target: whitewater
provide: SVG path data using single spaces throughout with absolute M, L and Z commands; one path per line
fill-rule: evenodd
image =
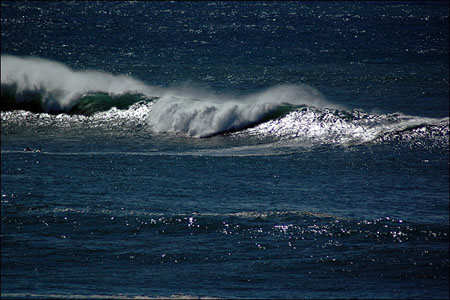
M 448 118 L 438 119 L 409 116 L 397 113 L 388 115 L 366 113 L 359 110 L 352 110 L 328 101 L 318 90 L 306 85 L 282 85 L 270 88 L 260 92 L 238 97 L 231 95 L 217 94 L 210 90 L 191 88 L 187 86 L 168 88 L 148 85 L 128 76 L 116 76 L 98 71 L 75 71 L 60 63 L 44 59 L 1 56 L 2 98 L 14 103 L 12 107 L 17 110 L 2 113 L 3 126 L 6 131 L 11 126 L 22 124 L 27 121 L 29 126 L 53 126 L 57 127 L 80 126 L 96 127 L 101 126 L 113 127 L 126 122 L 134 126 L 145 127 L 147 132 L 178 134 L 193 137 L 209 137 L 221 134 L 242 131 L 247 135 L 268 136 L 300 140 L 317 143 L 354 144 L 367 142 L 400 132 L 426 130 L 428 135 L 448 137 Z M 31 104 L 41 109 L 39 113 L 19 110 L 22 106 Z

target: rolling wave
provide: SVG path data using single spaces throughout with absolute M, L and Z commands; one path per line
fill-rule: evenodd
M 211 106 L 202 107 L 201 112 L 189 113 L 189 109 L 182 114 L 176 105 L 169 106 L 174 111 L 166 110 L 167 123 L 161 122 L 160 127 L 175 122 L 178 127 L 172 127 L 165 131 L 158 128 L 153 117 L 158 102 L 141 101 L 132 105 L 127 109 L 112 108 L 107 111 L 97 112 L 90 116 L 80 115 L 36 113 L 20 110 L 2 112 L 2 134 L 25 132 L 53 131 L 60 128 L 86 133 L 88 129 L 98 134 L 126 135 L 130 136 L 137 135 L 149 136 L 162 135 L 170 137 L 187 136 L 209 137 L 219 135 L 243 141 L 244 144 L 225 149 L 203 149 L 205 155 L 228 155 L 227 151 L 234 155 L 253 155 L 286 153 L 299 147 L 314 147 L 324 145 L 339 145 L 348 146 L 368 143 L 397 142 L 404 142 L 448 149 L 449 143 L 449 118 L 436 119 L 410 116 L 399 114 L 371 114 L 356 110 L 352 111 L 326 108 L 320 109 L 312 106 L 302 105 L 280 104 L 266 110 L 255 119 L 246 119 L 236 127 L 231 123 L 213 123 L 217 114 L 228 114 L 236 120 L 240 110 L 245 110 L 245 106 L 232 108 Z M 162 119 L 164 114 L 156 110 Z M 209 129 L 203 126 L 216 126 Z M 202 119 L 207 120 L 203 124 Z M 183 121 L 184 116 L 187 120 Z
M 6 111 L 23 110 L 35 113 L 42 113 L 57 114 L 66 113 L 70 115 L 81 115 L 90 116 L 98 112 L 108 111 L 113 108 L 122 109 L 127 109 L 132 105 L 141 101 L 149 102 L 158 98 L 156 97 L 147 97 L 141 94 L 127 93 L 117 95 L 113 95 L 103 92 L 89 92 L 74 98 L 73 105 L 62 110 L 57 109 L 53 106 L 49 108 L 45 105 L 45 98 L 44 94 L 39 91 L 26 91 L 18 95 L 16 85 L 2 85 L 1 106 L 1 111 Z
M 283 85 L 270 88 L 264 91 L 246 96 L 222 95 L 189 87 L 165 88 L 152 86 L 127 76 L 117 76 L 97 71 L 75 71 L 60 63 L 38 58 L 24 58 L 5 55 L 1 57 L 2 111 L 24 110 L 36 113 L 55 114 L 75 114 L 83 116 L 92 116 L 115 108 L 123 111 L 140 102 L 155 102 L 146 119 L 154 132 L 182 134 L 195 137 L 209 137 L 226 132 L 237 131 L 281 115 L 289 110 L 290 105 L 313 105 L 317 107 L 338 107 L 325 99 L 317 90 L 305 85 Z M 99 116 L 94 116 L 94 120 Z
M 16 105 L 30 107 L 30 106 L 39 111 L 56 113 L 65 112 L 69 112 L 86 94 L 91 95 L 97 93 L 109 95 L 112 98 L 126 94 L 137 94 L 151 97 L 158 94 L 158 88 L 147 85 L 140 81 L 127 76 L 116 76 L 98 71 L 76 71 L 60 63 L 48 60 L 32 57 L 24 58 L 6 55 L 1 55 L 1 64 L 2 110 L 14 109 Z
M 449 126 L 449 118 L 436 119 L 404 115 L 400 113 L 390 114 L 371 114 L 356 110 L 318 109 L 314 107 L 303 107 L 293 111 L 281 118 L 273 119 L 238 133 L 238 135 L 256 136 L 261 138 L 275 136 L 281 140 L 293 140 L 314 145 L 327 144 L 353 145 L 376 141 L 385 141 L 399 139 L 429 138 L 448 146 Z
M 132 135 L 137 133 L 197 137 L 210 137 L 218 135 L 229 135 L 240 138 L 253 137 L 268 141 L 289 141 L 296 145 L 317 145 L 326 144 L 349 145 L 380 141 L 426 139 L 436 141 L 439 145 L 448 148 L 449 118 L 438 119 L 409 116 L 401 114 L 372 114 L 357 110 L 350 110 L 330 102 L 316 90 L 306 85 L 280 85 L 246 96 L 218 95 L 213 92 L 186 87 L 166 88 L 152 86 L 127 76 L 116 76 L 96 71 L 75 71 L 62 64 L 44 59 L 1 56 L 1 100 L 2 134 L 32 129 L 70 128 L 75 130 L 96 129 L 100 128 Z

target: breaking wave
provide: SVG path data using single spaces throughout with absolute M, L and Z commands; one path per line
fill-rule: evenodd
M 356 110 L 320 109 L 305 106 L 289 113 L 281 118 L 270 120 L 252 128 L 247 129 L 239 133 L 249 136 L 265 137 L 274 136 L 281 140 L 293 140 L 313 144 L 339 144 L 351 145 L 377 141 L 424 139 L 430 139 L 448 147 L 449 129 L 449 118 L 436 119 L 404 115 L 400 113 L 388 114 L 371 114 Z
M 32 57 L 24 58 L 6 55 L 1 55 L 1 65 L 2 111 L 31 107 L 38 112 L 56 113 L 69 112 L 81 100 L 86 96 L 91 97 L 97 93 L 110 96 L 105 101 L 117 98 L 125 94 L 150 95 L 158 94 L 158 88 L 147 85 L 140 81 L 127 76 L 114 76 L 100 71 L 76 71 L 58 62 Z
M 81 115 L 88 116 L 113 109 L 125 110 L 140 102 L 155 102 L 146 119 L 154 132 L 182 134 L 197 137 L 205 137 L 227 132 L 240 130 L 280 116 L 296 105 L 313 105 L 317 107 L 337 107 L 326 100 L 317 90 L 305 85 L 285 85 L 273 87 L 262 92 L 242 97 L 231 95 L 218 95 L 212 92 L 187 87 L 167 88 L 152 86 L 127 76 L 117 76 L 97 71 L 75 71 L 60 63 L 38 58 L 23 58 L 11 56 L 1 56 L 1 83 L 2 87 L 1 102 L 2 111 L 24 110 L 36 113 Z
M 1 56 L 1 101 L 2 133 L 31 129 L 68 128 L 88 129 L 99 128 L 133 134 L 138 131 L 145 134 L 164 134 L 193 137 L 209 137 L 224 134 L 230 134 L 235 137 L 253 137 L 281 141 L 288 140 L 298 144 L 343 144 L 348 145 L 388 140 L 426 139 L 436 141 L 439 145 L 448 148 L 449 118 L 438 119 L 408 116 L 401 114 L 372 114 L 357 110 L 350 110 L 330 102 L 318 91 L 306 85 L 280 85 L 247 96 L 219 95 L 213 92 L 187 87 L 166 88 L 149 85 L 128 76 L 117 76 L 97 71 L 77 71 L 57 62 L 35 58 L 22 58 L 11 56 Z

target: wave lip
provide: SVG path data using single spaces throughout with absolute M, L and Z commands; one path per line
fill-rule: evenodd
M 7 55 L 1 55 L 1 66 L 2 110 L 10 110 L 18 107 L 33 110 L 37 112 L 69 112 L 84 95 L 91 95 L 97 93 L 114 97 L 126 94 L 134 94 L 143 95 L 151 98 L 158 95 L 159 89 L 145 84 L 131 77 L 122 75 L 116 76 L 101 71 L 76 71 L 63 64 L 57 62 L 39 58 L 29 57 L 24 58 Z
M 179 134 L 194 137 L 208 137 L 227 132 L 237 131 L 253 126 L 282 115 L 281 110 L 289 110 L 288 105 L 313 105 L 319 107 L 334 107 L 318 91 L 305 85 L 282 85 L 257 93 L 241 97 L 230 95 L 217 95 L 189 87 L 173 88 L 163 88 L 147 85 L 140 81 L 127 76 L 116 76 L 98 71 L 76 71 L 61 63 L 39 58 L 1 55 L 1 111 L 24 110 L 39 113 L 59 114 L 64 113 L 91 116 L 98 112 L 107 111 L 113 108 L 125 110 L 135 103 L 142 101 L 155 102 L 148 115 L 149 124 L 154 132 Z
M 224 133 L 237 131 L 263 123 L 274 118 L 281 117 L 297 105 L 314 105 L 320 107 L 338 107 L 327 101 L 317 90 L 305 85 L 281 85 L 266 90 L 262 92 L 243 97 L 217 96 L 213 97 L 210 95 L 204 100 L 193 98 L 173 96 L 173 94 L 163 95 L 155 104 L 149 116 L 154 132 L 181 134 L 196 137 L 208 137 Z
M 138 132 L 174 135 L 203 138 L 228 133 L 242 137 L 255 136 L 269 139 L 264 141 L 280 141 L 289 140 L 296 148 L 299 144 L 318 145 L 325 144 L 346 145 L 397 140 L 428 140 L 448 148 L 449 123 L 448 118 L 436 119 L 408 116 L 401 114 L 371 114 L 356 110 L 350 110 L 330 102 L 318 91 L 306 85 L 280 85 L 255 93 L 243 96 L 228 94 L 220 95 L 188 86 L 162 88 L 149 85 L 127 76 L 117 76 L 97 71 L 76 71 L 58 62 L 37 58 L 1 55 L 1 101 L 2 133 L 18 131 L 33 127 L 50 128 L 71 127 L 82 130 L 88 128 L 99 128 L 115 130 L 122 133 Z

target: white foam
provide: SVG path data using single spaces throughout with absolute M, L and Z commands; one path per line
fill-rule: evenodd
M 125 93 L 138 93 L 149 96 L 154 96 L 158 94 L 159 88 L 147 85 L 140 81 L 128 76 L 115 76 L 104 72 L 96 71 L 76 71 L 63 64 L 57 62 L 39 58 L 31 57 L 18 57 L 7 55 L 1 55 L 1 81 L 2 85 L 15 85 L 17 89 L 16 96 L 16 101 L 27 101 L 26 96 L 31 92 L 37 92 L 43 95 L 43 100 L 44 110 L 48 111 L 53 110 L 60 111 L 69 109 L 75 104 L 74 101 L 82 95 L 89 92 L 103 92 L 112 95 L 117 95 Z
M 404 115 L 400 113 L 392 114 L 369 114 L 357 111 L 345 111 L 349 118 L 341 115 L 342 111 L 323 109 L 315 109 L 311 107 L 307 109 L 292 111 L 281 119 L 268 121 L 252 128 L 236 133 L 237 135 L 265 137 L 266 136 L 277 137 L 281 140 L 288 140 L 293 142 L 295 147 L 301 144 L 308 146 L 327 144 L 344 145 L 353 145 L 371 142 L 389 135 L 394 135 L 416 128 L 421 128 L 425 135 L 433 135 L 432 129 L 426 129 L 426 126 L 438 126 L 443 127 L 442 132 L 448 131 L 448 118 L 437 119 Z M 411 131 L 410 136 L 418 136 Z M 284 146 L 288 146 L 288 143 L 283 143 Z M 439 139 L 439 135 L 435 138 Z
M 196 137 L 205 137 L 228 131 L 238 130 L 258 122 L 280 104 L 305 105 L 314 106 L 319 108 L 330 107 L 339 107 L 327 101 L 317 90 L 305 85 L 280 85 L 261 92 L 246 96 L 236 97 L 224 95 L 219 96 L 210 94 L 203 96 L 196 91 L 172 90 L 163 95 L 154 105 L 150 115 L 150 122 L 155 132 L 162 132 L 179 133 Z M 190 94 L 197 98 L 189 98 Z
M 126 93 L 138 93 L 150 97 L 161 97 L 153 106 L 148 117 L 148 122 L 157 133 L 168 132 L 197 137 L 204 137 L 228 131 L 237 130 L 257 122 L 278 105 L 282 103 L 312 105 L 320 108 L 325 107 L 337 107 L 327 101 L 317 90 L 305 85 L 282 85 L 270 88 L 264 91 L 245 96 L 217 95 L 213 92 L 187 86 L 164 88 L 148 85 L 136 79 L 126 76 L 115 76 L 101 71 L 76 71 L 61 63 L 44 59 L 31 57 L 18 57 L 7 55 L 1 55 L 1 85 L 14 85 L 16 89 L 16 102 L 29 101 L 31 91 L 43 96 L 44 111 L 68 111 L 80 96 L 89 92 L 103 92 L 112 95 L 118 95 Z

